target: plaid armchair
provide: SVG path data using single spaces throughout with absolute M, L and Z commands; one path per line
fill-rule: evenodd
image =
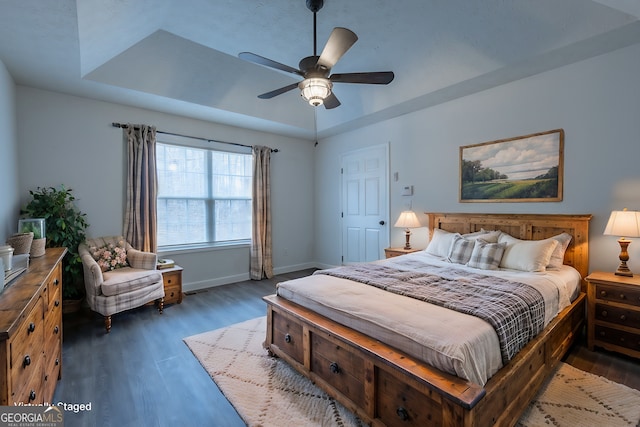
M 104 316 L 106 332 L 109 333 L 111 328 L 111 315 L 144 305 L 149 302 L 155 301 L 161 314 L 163 310 L 164 290 L 162 274 L 156 270 L 157 254 L 135 250 L 122 236 L 109 236 L 87 240 L 78 246 L 78 251 L 82 260 L 87 301 L 90 308 Z

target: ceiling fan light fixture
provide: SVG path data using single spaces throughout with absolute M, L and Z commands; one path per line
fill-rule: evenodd
M 331 94 L 332 84 L 330 80 L 326 78 L 320 78 L 316 77 L 314 78 L 308 78 L 302 81 L 298 85 L 301 91 L 301 96 L 311 105 L 316 107 L 322 105 L 325 99 Z

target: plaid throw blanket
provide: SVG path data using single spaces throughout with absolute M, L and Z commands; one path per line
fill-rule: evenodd
M 351 280 L 370 285 L 394 293 L 414 298 L 480 318 L 490 323 L 498 335 L 503 363 L 507 363 L 521 349 L 544 328 L 545 307 L 543 298 L 539 291 L 528 285 L 490 276 L 478 274 L 455 268 L 455 274 L 448 277 L 419 271 L 406 271 L 378 264 L 359 264 L 317 271 L 313 274 L 323 274 Z

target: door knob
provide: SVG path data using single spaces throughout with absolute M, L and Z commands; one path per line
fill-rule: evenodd
M 380 220 L 382 221 L 379 221 L 379 225 L 385 225 L 385 221 L 384 220 Z

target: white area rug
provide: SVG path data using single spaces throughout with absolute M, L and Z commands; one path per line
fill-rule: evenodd
M 265 318 L 261 317 L 220 329 L 185 338 L 184 341 L 248 426 L 282 427 L 294 424 L 298 426 L 364 426 L 360 420 L 281 360 L 269 357 L 262 346 L 265 336 Z M 562 364 L 519 421 L 518 426 L 528 427 L 539 426 L 595 427 L 638 426 L 640 419 L 640 392 L 597 376 L 581 371 L 566 364 Z

